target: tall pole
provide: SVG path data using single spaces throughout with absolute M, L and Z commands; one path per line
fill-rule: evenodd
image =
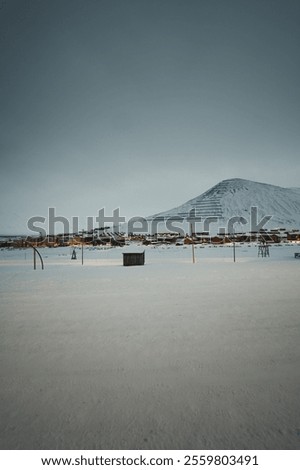
M 193 237 L 193 233 L 192 222 L 190 225 L 191 234 L 192 242 L 192 255 L 193 265 L 195 262 L 195 253 L 194 246 Z
M 26 242 L 32 247 L 33 251 L 33 260 L 34 270 L 36 270 L 36 253 L 39 257 L 41 262 L 41 264 L 42 269 L 44 269 L 44 266 L 43 259 L 40 253 L 37 249 L 32 243 Z M 25 260 L 26 258 L 26 253 L 25 255 Z
M 83 229 L 82 232 L 82 239 L 81 242 L 82 240 L 81 249 L 82 247 L 81 252 L 82 257 L 81 255 L 82 264 L 83 266 Z
M 232 238 L 233 246 L 233 261 L 236 262 L 236 253 L 235 238 L 235 234 L 233 229 L 233 233 L 232 231 L 230 234 Z

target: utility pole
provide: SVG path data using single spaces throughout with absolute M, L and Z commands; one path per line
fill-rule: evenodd
M 191 234 L 192 244 L 192 255 L 193 265 L 195 262 L 195 251 L 194 246 L 193 235 L 193 231 L 192 222 L 190 225 Z
M 230 232 L 230 236 L 232 237 L 233 249 L 233 261 L 236 262 L 236 250 L 235 239 L 235 235 L 234 230 L 231 234 Z
M 83 237 L 84 231 L 82 228 L 81 237 L 81 256 L 82 266 L 83 264 Z

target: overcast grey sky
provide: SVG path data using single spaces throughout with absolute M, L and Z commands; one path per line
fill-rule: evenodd
M 105 207 L 108 214 L 117 206 L 127 218 L 136 215 L 146 216 L 178 205 L 200 194 L 223 179 L 237 177 L 284 186 L 299 186 L 300 165 L 299 160 L 299 92 L 300 0 L 0 0 L 1 138 L 1 174 L 0 233 L 12 231 L 25 232 L 27 218 L 37 215 L 47 216 L 48 207 L 55 207 L 58 216 L 97 216 L 98 209 Z

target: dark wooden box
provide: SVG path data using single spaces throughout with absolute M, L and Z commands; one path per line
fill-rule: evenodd
M 144 265 L 145 261 L 145 252 L 141 252 L 143 253 L 123 253 L 123 266 L 127 266 Z

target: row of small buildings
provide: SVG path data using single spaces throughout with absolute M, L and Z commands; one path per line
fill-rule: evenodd
M 107 245 L 114 246 L 122 246 L 133 241 L 148 245 L 171 244 L 179 245 L 188 244 L 225 244 L 235 242 L 239 243 L 260 242 L 273 243 L 300 242 L 300 231 L 295 229 L 288 231 L 284 229 L 274 229 L 270 230 L 262 230 L 259 232 L 237 233 L 233 236 L 230 234 L 222 233 L 212 236 L 207 232 L 198 232 L 184 235 L 177 233 L 158 233 L 153 235 L 147 234 L 127 234 L 123 233 L 106 231 L 98 232 L 94 231 L 74 234 L 63 234 L 34 237 L 27 236 L 19 237 L 0 237 L 0 247 L 5 248 L 24 248 L 30 245 L 45 247 L 77 246 L 82 244 L 93 246 Z

